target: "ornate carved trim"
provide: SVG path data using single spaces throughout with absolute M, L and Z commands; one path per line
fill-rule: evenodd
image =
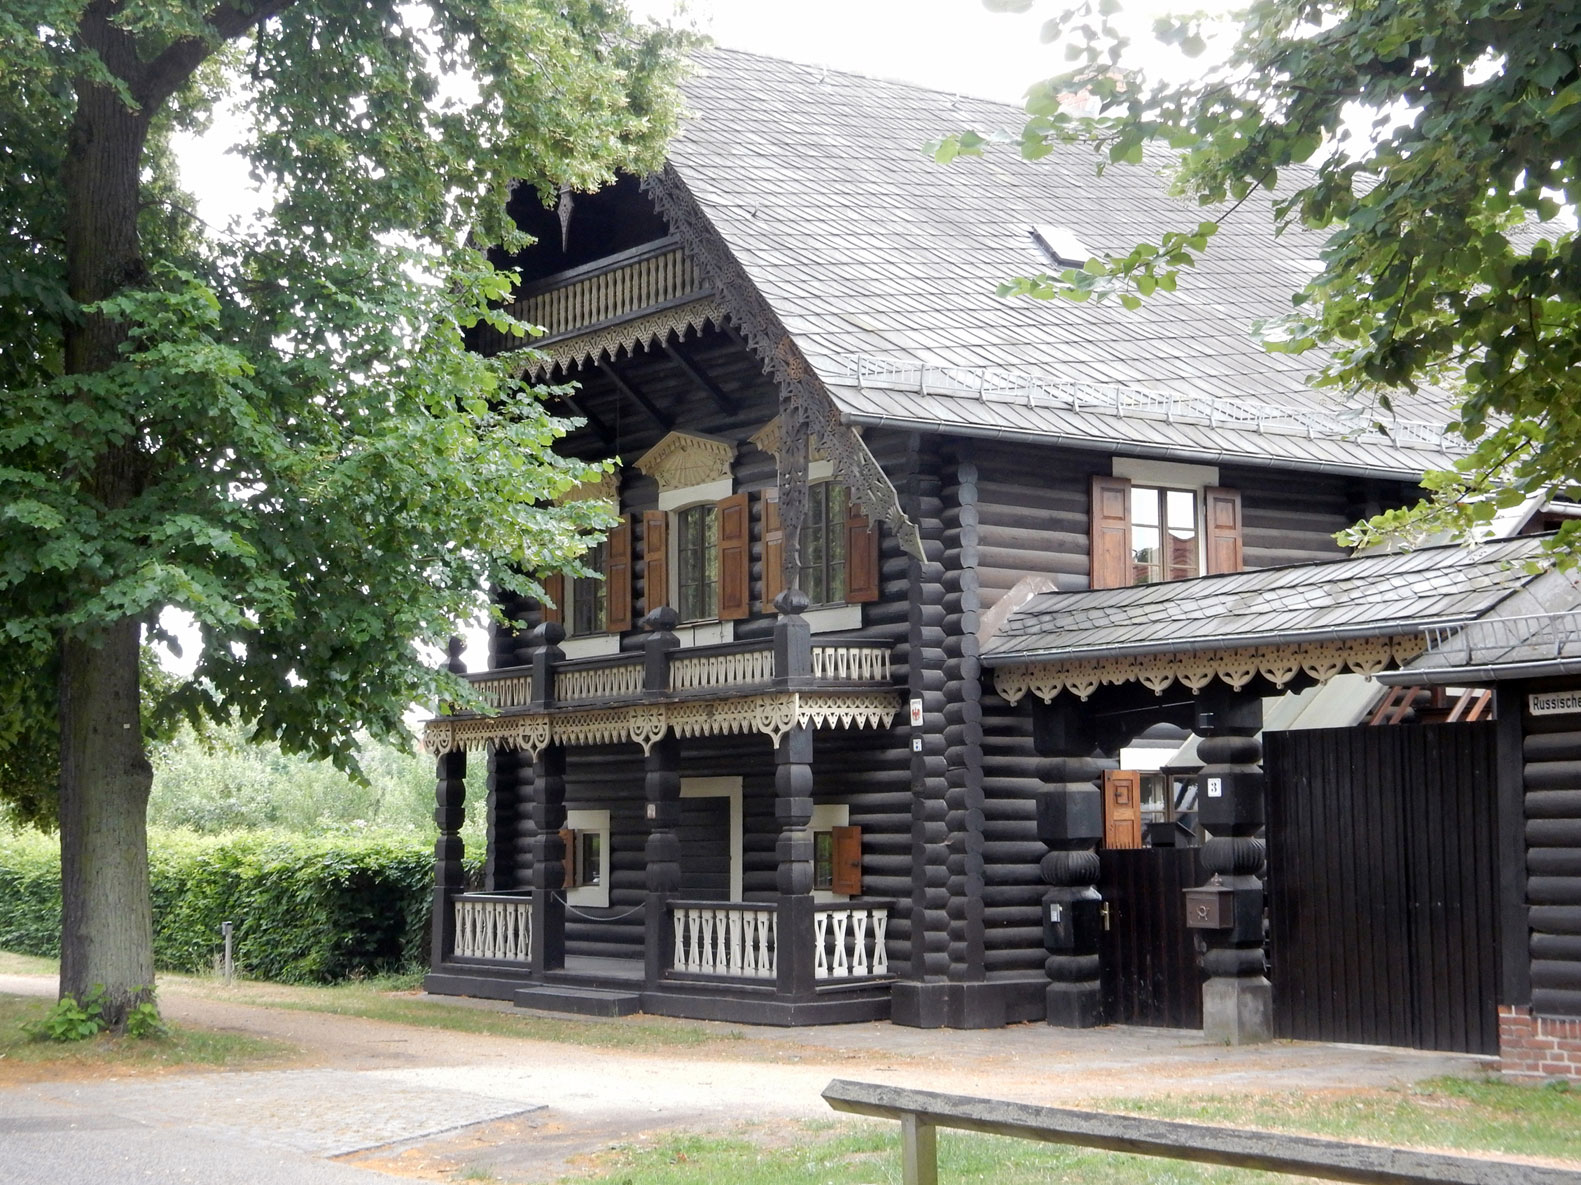
M 748 439 L 760 450 L 778 458 L 784 454 L 785 443 L 783 435 L 783 417 L 777 415 Z M 813 446 L 809 451 L 809 461 L 828 461 L 829 457 L 821 447 Z
M 719 302 L 710 297 L 622 322 L 600 329 L 536 346 L 530 339 L 518 339 L 517 349 L 533 348 L 538 356 L 523 366 L 523 373 L 539 381 L 557 366 L 568 370 L 601 359 L 614 360 L 622 349 L 629 354 L 641 349 L 661 346 L 672 333 L 678 338 L 690 331 L 701 333 L 707 327 L 723 327 L 724 314 Z
M 535 761 L 550 742 L 573 746 L 636 743 L 646 752 L 669 731 L 680 737 L 764 734 L 775 744 L 796 724 L 821 728 L 888 728 L 901 708 L 897 693 L 889 691 L 821 692 L 775 692 L 725 700 L 632 705 L 624 708 L 460 719 L 440 717 L 426 723 L 422 743 L 425 750 L 438 757 L 457 750 L 482 751 L 491 748 L 525 752 Z
M 734 445 L 725 441 L 686 432 L 672 431 L 634 463 L 639 470 L 657 481 L 661 492 L 704 484 L 730 478 L 736 450 Z
M 720 303 L 781 387 L 783 415 L 800 422 L 821 442 L 838 475 L 869 517 L 887 521 L 906 553 L 922 559 L 921 540 L 914 523 L 903 513 L 894 487 L 853 427 L 843 422 L 831 396 L 761 293 L 748 277 L 672 165 L 649 175 L 641 183 L 707 284 L 719 294 Z
M 1176 680 L 1195 693 L 1217 678 L 1238 691 L 1259 674 L 1280 688 L 1301 672 L 1322 683 L 1344 670 L 1373 675 L 1392 664 L 1402 665 L 1421 654 L 1426 644 L 1419 634 L 1189 652 L 1011 664 L 994 668 L 994 682 L 997 693 L 1013 705 L 1030 692 L 1047 703 L 1064 690 L 1086 700 L 1100 684 L 1117 684 L 1136 680 L 1159 695 Z
M 618 510 L 619 500 L 619 472 L 612 470 L 595 480 L 577 484 L 555 499 L 557 505 L 567 505 L 578 502 L 599 501 L 609 503 Z

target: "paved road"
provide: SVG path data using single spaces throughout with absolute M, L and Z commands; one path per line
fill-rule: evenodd
M 308 1051 L 299 1065 L 278 1069 L 0 1085 L 0 1182 L 9 1185 L 128 1185 L 147 1182 L 216 1185 L 336 1185 L 407 1178 L 450 1179 L 463 1167 L 486 1168 L 505 1181 L 547 1181 L 560 1176 L 575 1156 L 670 1128 L 727 1129 L 746 1121 L 829 1116 L 817 1092 L 835 1076 L 1045 1103 L 1090 1104 L 1109 1097 L 1193 1091 L 1330 1090 L 1386 1085 L 1479 1068 L 1480 1059 L 1402 1051 L 1287 1043 L 1243 1049 L 1206 1045 L 1197 1034 L 1126 1027 L 1075 1033 L 1035 1025 L 985 1032 L 918 1031 L 878 1023 L 794 1031 L 718 1027 L 722 1040 L 694 1049 L 641 1053 L 461 1034 L 253 1006 L 164 989 L 164 1010 L 173 1020 L 270 1036 Z M 50 992 L 54 985 L 41 977 L 0 976 L 0 991 Z

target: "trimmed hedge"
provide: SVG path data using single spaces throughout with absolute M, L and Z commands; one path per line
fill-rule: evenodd
M 224 946 L 219 927 L 226 920 L 234 922 L 234 959 L 238 975 L 285 982 L 322 983 L 371 974 L 420 969 L 427 961 L 433 862 L 431 851 L 406 836 L 304 836 L 246 832 L 218 837 L 157 830 L 150 833 L 150 871 L 153 900 L 156 964 L 163 969 L 190 972 L 211 971 Z M 58 955 L 60 909 L 58 846 L 54 837 L 20 833 L 0 836 L 0 948 L 43 956 Z

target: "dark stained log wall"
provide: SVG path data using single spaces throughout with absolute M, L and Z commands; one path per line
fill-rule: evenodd
M 1573 714 L 1532 717 L 1523 704 L 1524 739 L 1523 746 L 1527 858 L 1527 895 L 1530 932 L 1531 1008 L 1536 1016 L 1581 1017 L 1581 716 Z

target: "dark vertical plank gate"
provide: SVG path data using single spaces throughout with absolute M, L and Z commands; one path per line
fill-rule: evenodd
M 1276 1032 L 1285 1037 L 1486 1053 L 1497 1052 L 1496 732 L 1492 722 L 1464 724 L 1318 730 L 1265 734 L 1265 766 L 1268 776 L 1268 895 Z
M 1202 883 L 1199 847 L 1161 848 L 1101 850 L 1099 890 L 1108 909 L 1108 927 L 1100 935 L 1101 988 L 1106 1022 L 1184 1028 L 1201 1028 L 1201 970 L 1192 932 L 1185 926 L 1184 890 Z

